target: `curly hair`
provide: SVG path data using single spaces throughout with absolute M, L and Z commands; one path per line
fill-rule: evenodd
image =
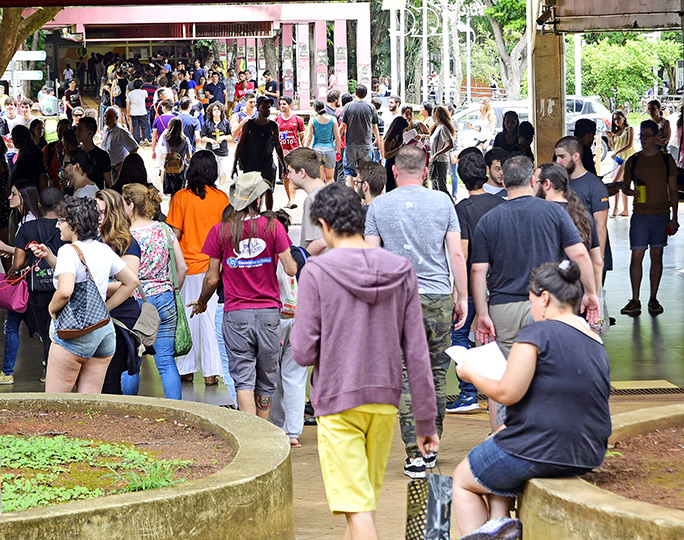
M 133 204 L 135 213 L 139 216 L 152 218 L 159 213 L 162 198 L 157 189 L 153 186 L 147 186 L 142 184 L 133 183 L 124 185 L 122 192 L 123 198 L 126 203 Z
M 105 210 L 103 220 L 100 226 L 100 232 L 103 242 L 111 247 L 114 252 L 121 256 L 127 251 L 131 244 L 132 238 L 130 230 L 131 222 L 129 217 L 126 212 L 122 196 L 116 191 L 109 189 L 105 189 L 97 192 L 95 196 L 97 200 L 105 202 Z
M 358 195 L 352 188 L 340 183 L 334 183 L 325 187 L 318 192 L 311 206 L 310 217 L 312 224 L 320 226 L 319 219 L 323 219 L 335 233 L 341 236 L 348 236 L 363 235 L 365 227 L 365 213 Z
M 78 198 L 69 196 L 65 198 L 58 207 L 56 212 L 59 218 L 67 223 L 70 228 L 77 234 L 79 240 L 96 240 L 98 235 L 99 213 L 95 200 L 85 197 Z

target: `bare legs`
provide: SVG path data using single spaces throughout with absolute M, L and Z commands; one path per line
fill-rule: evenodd
M 453 504 L 452 509 L 460 535 L 468 534 L 476 530 L 489 520 L 501 517 L 509 517 L 512 499 L 489 493 L 473 476 L 467 458 L 456 467 L 453 477 Z
M 651 264 L 649 273 L 650 285 L 650 299 L 656 299 L 663 270 L 663 247 L 654 248 L 650 247 L 650 260 Z M 632 250 L 630 265 L 630 277 L 632 292 L 632 298 L 639 301 L 641 283 L 643 275 L 643 261 L 645 254 L 645 250 Z
M 259 395 L 250 390 L 237 390 L 238 405 L 239 411 L 249 414 L 255 415 L 263 419 L 268 420 L 270 412 L 272 398 L 271 397 Z
M 96 357 L 87 359 L 74 355 L 53 342 L 50 348 L 48 365 L 46 377 L 46 392 L 69 393 L 77 382 L 77 393 L 100 394 L 108 366 L 111 360 L 112 356 L 102 358 Z
M 286 174 L 283 179 L 284 187 L 288 200 L 288 204 L 293 204 L 295 197 L 295 188 L 291 181 Z
M 345 533 L 344 540 L 379 540 L 379 538 L 375 526 L 375 512 L 346 513 L 347 525 Z

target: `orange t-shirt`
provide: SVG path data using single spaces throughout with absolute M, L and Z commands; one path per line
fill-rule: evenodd
M 221 221 L 223 212 L 229 202 L 228 196 L 221 190 L 207 186 L 205 198 L 201 199 L 188 188 L 178 191 L 172 198 L 166 222 L 169 226 L 179 229 L 182 233 L 179 243 L 187 265 L 189 276 L 206 272 L 210 257 L 200 252 L 211 228 Z

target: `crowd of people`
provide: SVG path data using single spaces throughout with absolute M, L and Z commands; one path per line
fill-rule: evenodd
M 393 94 L 387 115 L 378 115 L 382 103 L 359 84 L 353 96 L 331 89 L 306 125 L 266 71 L 264 88 L 256 88 L 250 73 L 178 64 L 143 65 L 95 55 L 93 80 L 104 106 L 101 138 L 96 111 L 85 110 L 78 94 L 86 79 L 71 71 L 65 114 L 57 126 L 58 141 L 47 144 L 42 126 L 31 119 L 31 102 L 6 100 L 2 126 L 12 148 L 0 139 L 0 180 L 8 196 L 0 207 L 1 251 L 8 272 L 26 276 L 29 299 L 24 309 L 6 311 L 4 361 L 0 384 L 13 384 L 21 321 L 40 337 L 44 349 L 46 391 L 137 395 L 141 365 L 139 337 L 133 330 L 146 302 L 158 313 L 158 332 L 146 351 L 153 355 L 167 399 L 182 399 L 182 387 L 201 372 L 207 387 L 225 381 L 240 410 L 277 423 L 297 448 L 303 428 L 308 366 L 313 366 L 310 397 L 318 424 L 318 446 L 330 509 L 347 517 L 348 539 L 377 539 L 374 518 L 397 414 L 406 453 L 404 473 L 415 480 L 437 465 L 445 413 L 478 410 L 477 392 L 488 395 L 492 436 L 473 449 L 454 472 L 454 516 L 462 538 L 520 538 L 520 522 L 510 518 L 511 503 L 528 478 L 578 475 L 601 464 L 610 432 L 608 359 L 599 334 L 607 324 L 600 300 L 605 273 L 613 268 L 608 232 L 609 190 L 591 169 L 594 129 L 579 121 L 574 134 L 557 141 L 553 161 L 534 166 L 531 145 L 535 130 L 510 110 L 504 116 L 503 132 L 495 134 L 490 103 L 481 103 L 481 143 L 458 152 L 449 107 L 424 102 L 418 115 Z M 647 248 L 651 257 L 649 311 L 654 317 L 664 311 L 657 298 L 666 237 L 677 232 L 677 165 L 663 149 L 669 137 L 655 119 L 640 124 L 641 152 L 632 152 L 633 131 L 617 110 L 611 131 L 615 156 L 624 159 L 614 190 L 635 197 L 630 230 L 632 297 L 621 313 L 640 314 L 641 265 Z M 468 361 L 457 368 L 460 393 L 453 403 L 446 400 L 447 348 L 459 344 L 466 348 L 495 341 L 509 362 L 501 381 L 487 379 Z M 162 195 L 150 182 L 138 147 L 149 144 L 163 174 L 163 192 L 171 197 L 167 216 L 161 212 Z M 86 296 L 97 320 L 74 334 L 64 314 Z M 297 189 L 305 192 L 299 245 L 293 245 L 288 232 Z M 289 203 L 274 213 L 273 193 L 280 177 Z M 463 182 L 469 196 L 455 203 L 457 181 Z M 238 141 L 230 161 L 228 141 Z

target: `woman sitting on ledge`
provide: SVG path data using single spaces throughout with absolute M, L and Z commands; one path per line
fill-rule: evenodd
M 609 360 L 601 340 L 577 314 L 582 293 L 579 268 L 574 262 L 564 261 L 558 264 L 543 264 L 531 274 L 529 297 L 534 322 L 521 331 L 509 354 L 507 368 L 501 380 L 497 381 L 480 376 L 469 362 L 458 367 L 458 377 L 472 383 L 487 396 L 507 406 L 505 423 L 495 434 L 473 449 L 454 471 L 453 512 L 463 540 L 494 538 L 509 540 L 522 538 L 522 523 L 509 517 L 513 498 L 522 492 L 526 480 L 537 477 L 567 477 L 583 474 L 601 465 L 605 455 L 611 424 L 608 403 L 610 389 Z

